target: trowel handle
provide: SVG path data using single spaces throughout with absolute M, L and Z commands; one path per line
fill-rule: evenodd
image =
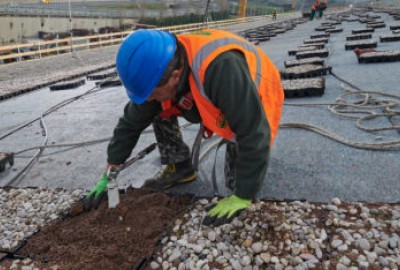
M 107 177 L 109 181 L 115 181 L 120 171 L 120 170 L 114 167 L 110 167 L 107 171 Z

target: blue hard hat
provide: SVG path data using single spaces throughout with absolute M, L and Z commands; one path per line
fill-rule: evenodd
M 141 29 L 133 32 L 124 39 L 117 54 L 116 63 L 117 71 L 122 82 L 131 101 L 136 104 L 141 104 L 145 102 L 159 82 L 165 70 L 175 53 L 176 45 L 175 37 L 171 33 L 158 30 L 149 30 Z

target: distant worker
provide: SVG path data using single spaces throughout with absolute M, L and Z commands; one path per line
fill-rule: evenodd
M 316 12 L 320 4 L 320 0 L 316 0 L 314 4 L 312 5 L 310 15 L 310 20 L 313 20 Z
M 108 146 L 108 155 L 106 171 L 111 167 L 117 167 L 125 162 L 138 142 L 141 133 L 152 123 L 160 153 L 161 163 L 167 166 L 153 177 L 145 181 L 142 187 L 162 190 L 176 185 L 193 181 L 197 175 L 192 164 L 190 149 L 183 141 L 177 117 L 182 116 L 191 123 L 203 123 L 205 137 L 210 137 L 214 133 L 222 137 L 228 143 L 225 158 L 225 185 L 233 191 L 232 195 L 218 201 L 208 212 L 203 224 L 208 225 L 220 225 L 229 222 L 243 210 L 247 208 L 257 196 L 263 184 L 269 161 L 270 150 L 279 126 L 284 96 L 279 71 L 260 48 L 229 32 L 218 30 L 205 30 L 176 36 L 166 31 L 141 29 L 133 32 L 124 39 L 117 54 L 116 65 L 118 73 L 130 100 L 124 109 L 124 113 L 114 130 L 114 134 Z M 87 210 L 97 206 L 108 185 L 107 173 L 103 173 L 101 179 L 86 197 L 85 206 Z
M 275 20 L 277 19 L 277 11 L 275 8 L 272 12 L 272 19 Z
M 327 7 L 327 0 L 323 0 L 318 7 L 319 17 L 320 18 L 322 18 L 323 14 Z

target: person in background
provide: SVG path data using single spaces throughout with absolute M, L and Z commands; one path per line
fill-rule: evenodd
M 181 116 L 191 123 L 202 123 L 204 133 L 208 138 L 214 133 L 226 140 L 227 148 L 225 158 L 225 185 L 232 190 L 232 195 L 222 199 L 209 209 L 203 224 L 216 226 L 229 222 L 252 203 L 261 189 L 268 166 L 270 150 L 275 138 L 279 125 L 284 97 L 279 71 L 260 48 L 229 32 L 218 30 L 205 30 L 176 36 L 166 31 L 140 29 L 133 32 L 124 39 L 117 54 L 116 64 L 118 73 L 130 100 L 124 109 L 124 113 L 114 130 L 113 136 L 108 146 L 108 157 L 105 171 L 111 168 L 120 166 L 127 160 L 138 141 L 140 134 L 152 123 L 162 162 L 165 168 L 144 183 L 143 187 L 161 190 L 177 185 L 194 181 L 197 175 L 193 167 L 190 150 L 183 140 L 177 118 Z M 98 183 L 86 197 L 84 207 L 88 210 L 97 206 L 109 183 L 105 172 Z
M 277 19 L 277 11 L 275 8 L 272 12 L 272 19 L 275 20 Z
M 311 22 L 314 19 L 315 15 L 316 12 L 320 4 L 320 0 L 316 0 L 312 6 L 311 8 L 310 17 Z
M 322 18 L 323 14 L 327 7 L 327 0 L 323 0 L 318 7 L 318 9 L 319 15 L 318 13 L 319 18 Z

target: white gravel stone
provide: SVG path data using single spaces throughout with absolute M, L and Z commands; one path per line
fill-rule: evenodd
M 158 263 L 153 261 L 153 262 L 150 263 L 150 268 L 153 269 L 158 269 L 160 266 Z
M 280 260 L 279 259 L 277 256 L 272 256 L 270 260 L 271 263 L 275 263 L 275 264 L 279 263 Z
M 348 246 L 346 244 L 342 244 L 344 245 L 341 245 L 338 247 L 337 248 L 339 252 L 344 252 L 348 250 Z
M 342 264 L 343 263 L 338 263 L 336 266 L 336 270 L 348 270 L 348 267 L 347 266 Z
M 343 244 L 343 241 L 339 239 L 336 239 L 332 241 L 331 245 L 333 248 L 337 248 Z
M 340 263 L 346 266 L 349 266 L 351 262 L 351 261 L 348 257 L 344 256 L 340 258 L 339 261 Z
M 216 248 L 217 246 L 217 249 L 224 251 L 224 250 L 228 250 L 229 249 L 225 243 L 221 242 L 218 242 Z
M 180 253 L 179 249 L 175 248 L 177 249 L 174 249 L 168 259 L 169 262 L 172 262 L 179 258 L 181 255 L 181 251 Z
M 242 270 L 242 265 L 236 260 L 232 260 L 231 263 L 231 265 L 234 270 Z
M 208 234 L 208 239 L 211 241 L 215 241 L 216 239 L 216 232 L 212 231 L 209 231 Z
M 367 253 L 367 260 L 369 263 L 373 263 L 377 260 L 377 256 L 378 257 L 376 253 L 372 252 L 371 253 Z
M 395 238 L 393 237 L 389 239 L 389 246 L 391 249 L 395 249 L 398 245 L 398 238 Z
M 331 203 L 337 206 L 339 206 L 341 204 L 341 200 L 339 198 L 335 197 L 336 198 L 332 198 Z
M 268 253 L 262 253 L 261 252 L 260 257 L 264 263 L 268 264 L 269 263 L 271 259 L 271 255 Z
M 367 269 L 369 267 L 369 263 L 367 261 L 363 261 L 359 263 L 360 270 L 361 269 Z
M 253 243 L 251 247 L 253 251 L 253 252 L 257 254 L 261 252 L 263 248 L 263 244 L 260 242 L 255 242 L 257 243 Z

